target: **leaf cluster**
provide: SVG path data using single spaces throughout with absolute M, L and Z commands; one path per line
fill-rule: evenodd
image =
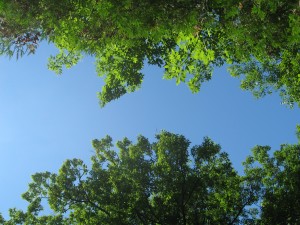
M 58 173 L 43 172 L 34 174 L 28 190 L 22 197 L 29 202 L 26 212 L 14 209 L 10 210 L 10 219 L 1 224 L 13 224 L 157 224 L 238 224 L 243 221 L 251 221 L 253 216 L 250 206 L 258 200 L 254 196 L 254 191 L 233 168 L 227 154 L 221 151 L 220 146 L 206 137 L 201 145 L 190 146 L 190 141 L 183 136 L 164 131 L 157 135 L 155 143 L 150 143 L 148 139 L 142 136 L 138 137 L 135 144 L 126 138 L 116 143 L 117 151 L 113 149 L 112 139 L 108 136 L 100 140 L 94 140 L 95 155 L 91 159 L 92 163 L 90 170 L 79 158 L 65 161 Z M 43 215 L 43 206 L 46 202 L 54 213 L 47 216 Z
M 22 196 L 29 204 L 26 212 L 14 208 L 9 211 L 10 217 L 7 221 L 1 218 L 1 224 L 7 225 L 14 224 L 149 224 L 181 224 L 298 224 L 300 217 L 298 208 L 300 196 L 299 183 L 300 163 L 300 145 L 284 145 L 270 157 L 270 146 L 257 146 L 252 150 L 253 154 L 246 159 L 244 175 L 239 175 L 232 166 L 228 154 L 222 151 L 220 145 L 205 137 L 201 145 L 191 146 L 190 141 L 183 136 L 163 131 L 156 136 L 156 141 L 152 143 L 143 136 L 139 136 L 135 144 L 126 138 L 116 143 L 117 150 L 115 150 L 110 136 L 92 142 L 95 152 L 91 159 L 91 169 L 80 159 L 68 160 L 64 162 L 58 173 L 43 172 L 34 174 L 28 190 Z M 46 205 L 53 212 L 46 216 L 43 212 Z
M 269 1 L 265 0 L 243 1 L 230 0 L 196 1 L 192 0 L 140 1 L 93 0 L 79 1 L 70 0 L 64 1 L 50 0 L 30 1 L 20 0 L 12 1 L 2 0 L 0 12 L 1 24 L 0 40 L 1 54 L 22 56 L 27 48 L 33 54 L 39 41 L 46 39 L 56 45 L 60 50 L 57 56 L 50 56 L 49 68 L 60 74 L 64 65 L 68 68 L 77 63 L 80 56 L 88 54 L 95 57 L 98 75 L 104 77 L 106 83 L 99 95 L 101 106 L 129 92 L 137 90 L 141 85 L 143 78 L 141 71 L 146 63 L 165 68 L 165 79 L 175 79 L 177 84 L 182 82 L 187 83 L 192 92 L 199 91 L 202 83 L 210 79 L 214 68 L 226 63 L 231 65 L 229 70 L 233 76 L 242 77 L 241 88 L 253 91 L 255 97 L 260 97 L 275 91 L 279 91 L 285 103 L 292 105 L 300 102 L 299 79 L 299 55 L 300 25 L 299 14 L 300 10 L 298 0 L 289 1 L 285 0 Z M 65 56 L 65 52 L 72 53 Z

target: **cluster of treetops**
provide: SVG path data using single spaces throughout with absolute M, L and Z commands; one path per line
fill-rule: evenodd
M 207 137 L 203 139 L 201 144 L 192 146 L 189 140 L 185 136 L 163 131 L 156 135 L 155 141 L 151 142 L 144 136 L 139 136 L 135 142 L 125 138 L 114 145 L 111 137 L 107 136 L 102 139 L 92 141 L 95 152 L 91 159 L 91 163 L 85 164 L 81 159 L 73 159 L 65 161 L 57 173 L 43 172 L 34 174 L 28 189 L 22 196 L 28 203 L 27 210 L 9 209 L 9 218 L 5 219 L 0 215 L 0 224 L 5 225 L 27 224 L 34 225 L 68 225 L 72 224 L 91 225 L 99 224 L 110 225 L 202 225 L 214 224 L 235 225 L 241 224 L 252 225 L 295 225 L 300 224 L 300 126 L 298 126 L 298 135 L 299 143 L 294 145 L 288 144 L 281 145 L 279 150 L 270 152 L 270 146 L 257 146 L 252 149 L 252 155 L 247 157 L 243 164 L 244 170 L 242 175 L 233 167 L 228 154 L 221 150 L 220 146 Z

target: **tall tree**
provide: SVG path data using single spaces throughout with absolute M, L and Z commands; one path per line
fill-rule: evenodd
M 165 69 L 165 78 L 187 83 L 193 92 L 199 91 L 201 83 L 211 78 L 213 69 L 226 63 L 231 65 L 229 69 L 232 75 L 244 77 L 241 84 L 242 88 L 252 90 L 257 97 L 279 90 L 285 102 L 291 104 L 300 102 L 299 79 L 300 69 L 299 65 L 300 25 L 300 8 L 298 0 L 278 0 L 274 1 L 262 0 L 247 1 L 225 0 L 200 1 L 196 0 L 137 1 L 97 0 L 75 1 L 71 0 L 61 1 L 46 0 L 32 1 L 18 0 L 12 1 L 2 0 L 0 6 L 0 16 L 5 25 L 0 33 L 0 42 L 4 47 L 1 54 L 12 55 L 15 47 L 19 48 L 19 43 L 34 52 L 39 40 L 46 39 L 56 45 L 61 51 L 58 55 L 50 57 L 49 68 L 61 74 L 63 66 L 70 67 L 78 62 L 82 54 L 89 54 L 96 58 L 98 75 L 105 77 L 105 85 L 99 95 L 102 107 L 108 102 L 140 87 L 143 77 L 141 70 L 145 63 L 159 66 Z
M 276 225 L 287 224 L 300 224 L 300 213 L 299 209 L 300 201 L 300 144 L 294 145 L 282 145 L 280 149 L 274 152 L 272 157 L 268 152 L 271 148 L 268 146 L 258 146 L 253 149 L 253 156 L 247 158 L 245 163 L 246 169 L 246 173 L 253 181 L 261 186 L 260 197 L 261 201 L 260 212 L 261 210 L 260 220 L 260 224 L 272 224 Z
M 29 185 L 29 190 L 22 196 L 30 203 L 26 212 L 14 209 L 10 210 L 10 219 L 3 224 L 130 224 L 151 224 L 155 225 L 164 224 L 252 224 L 253 220 L 250 206 L 257 201 L 256 194 L 257 190 L 248 184 L 233 168 L 227 154 L 221 151 L 219 146 L 206 137 L 202 144 L 191 147 L 189 141 L 183 136 L 166 132 L 162 132 L 156 136 L 156 142 L 151 144 L 145 137 L 139 136 L 136 143 L 133 143 L 126 138 L 117 142 L 118 151 L 113 150 L 112 139 L 108 136 L 100 140 L 94 140 L 95 155 L 91 158 L 92 164 L 90 170 L 80 159 L 67 160 L 62 166 L 57 174 L 48 172 L 38 173 L 32 176 L 33 181 Z M 44 215 L 42 203 L 47 203 L 54 212 L 49 215 Z
M 159 225 L 176 224 L 180 225 L 213 224 L 260 224 L 264 225 L 299 224 L 300 220 L 299 208 L 300 190 L 300 144 L 290 145 L 283 145 L 270 156 L 270 146 L 256 146 L 244 163 L 244 175 L 239 175 L 232 166 L 227 154 L 221 151 L 220 146 L 205 137 L 201 145 L 190 146 L 190 141 L 183 136 L 164 131 L 156 136 L 156 141 L 152 144 L 144 136 L 139 136 L 135 144 L 126 138 L 116 143 L 117 150 L 113 149 L 112 139 L 108 136 L 100 140 L 93 140 L 95 152 L 91 159 L 91 169 L 81 159 L 74 159 L 65 161 L 58 173 L 43 172 L 34 174 L 28 190 L 22 197 L 30 203 L 26 211 L 14 209 L 9 210 L 10 219 L 6 220 L 0 216 L 0 224 L 6 225 L 25 224 L 49 224 L 58 225 L 81 224 L 151 224 Z

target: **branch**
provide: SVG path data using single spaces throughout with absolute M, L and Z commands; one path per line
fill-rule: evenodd
M 139 210 L 135 210 L 135 212 L 140 221 L 145 225 L 148 225 L 146 221 L 144 220 L 142 216 L 138 211 Z
M 69 204 L 80 203 L 87 203 L 91 205 L 97 209 L 104 213 L 108 216 L 110 217 L 110 213 L 108 211 L 94 203 L 88 199 L 86 200 L 82 200 L 78 199 L 70 198 L 71 199 L 69 200 L 74 202 Z
M 253 193 L 251 193 L 249 198 L 242 206 L 235 217 L 234 218 L 229 224 L 229 225 L 233 225 L 234 223 L 242 213 L 244 209 L 247 205 L 251 203 L 253 195 Z

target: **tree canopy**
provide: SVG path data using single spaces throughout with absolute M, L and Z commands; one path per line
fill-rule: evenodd
M 253 91 L 254 95 L 259 97 L 277 90 L 282 96 L 284 102 L 289 104 L 300 103 L 299 85 L 300 81 L 299 53 L 300 39 L 300 8 L 298 0 L 277 0 L 273 1 L 263 0 L 213 0 L 209 1 L 189 0 L 167 0 L 163 1 L 135 0 L 118 1 L 114 0 L 88 0 L 82 1 L 34 0 L 30 1 L 20 0 L 0 0 L 0 53 L 18 57 L 27 52 L 33 54 L 40 41 L 45 40 L 55 44 L 59 50 L 59 54 L 50 57 L 48 67 L 58 73 L 62 73 L 63 65 L 68 68 L 77 63 L 82 55 L 91 55 L 95 57 L 98 75 L 105 77 L 105 84 L 99 95 L 101 105 L 139 88 L 144 80 L 141 71 L 145 63 L 165 68 L 164 79 L 175 79 L 177 84 L 182 82 L 187 83 L 192 92 L 197 92 L 203 82 L 211 79 L 213 68 L 229 64 L 229 71 L 233 76 L 242 77 L 241 88 Z
M 260 220 L 261 224 L 300 224 L 300 215 L 299 211 L 300 199 L 300 145 L 282 145 L 279 151 L 276 150 L 272 158 L 268 153 L 270 146 L 258 146 L 253 149 L 253 156 L 247 158 L 246 165 L 246 172 L 252 177 L 258 180 L 262 188 L 260 195 L 262 196 L 261 207 L 261 218 Z M 258 163 L 260 166 L 255 166 L 253 167 L 254 163 Z
M 58 173 L 43 172 L 34 174 L 28 190 L 22 197 L 29 202 L 27 211 L 9 209 L 10 218 L 0 221 L 3 225 L 22 224 L 106 224 L 148 224 L 159 225 L 176 224 L 180 225 L 197 224 L 299 224 L 300 220 L 299 208 L 300 190 L 299 176 L 300 172 L 300 145 L 284 145 L 270 157 L 268 146 L 256 146 L 253 150 L 253 155 L 248 157 L 244 163 L 245 168 L 244 175 L 239 175 L 230 162 L 228 154 L 222 151 L 220 146 L 208 138 L 204 138 L 202 144 L 191 146 L 190 141 L 183 136 L 164 131 L 156 135 L 156 141 L 150 143 L 148 139 L 142 136 L 138 137 L 135 143 L 126 138 L 116 143 L 117 151 L 112 142 L 112 138 L 108 136 L 102 139 L 93 141 L 95 152 L 91 159 L 91 165 L 87 166 L 81 159 L 66 160 L 63 164 Z M 53 212 L 49 213 L 49 207 Z

